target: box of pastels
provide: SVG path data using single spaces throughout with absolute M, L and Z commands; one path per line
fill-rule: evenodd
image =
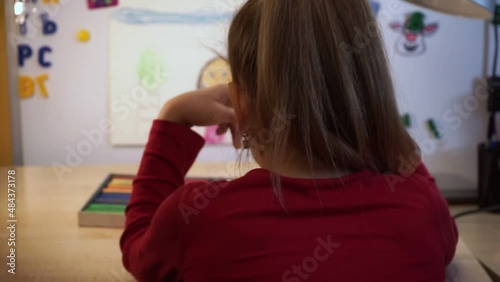
M 110 174 L 97 190 L 90 198 L 79 212 L 78 217 L 79 226 L 84 227 L 99 227 L 122 228 L 125 226 L 125 210 L 130 200 L 133 184 L 134 175 L 128 175 Z M 228 179 L 196 178 L 186 178 L 184 183 L 199 182 L 206 182 L 204 183 L 215 181 L 226 180 Z
M 125 209 L 130 200 L 132 189 L 132 183 L 135 176 L 129 175 L 124 175 L 110 174 L 103 183 L 87 202 L 79 212 L 78 217 L 79 226 L 92 227 L 102 227 L 123 228 L 125 224 Z

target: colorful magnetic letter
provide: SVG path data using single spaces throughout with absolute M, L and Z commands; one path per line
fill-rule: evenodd
M 18 45 L 18 63 L 20 67 L 24 66 L 24 64 L 25 60 L 31 57 L 33 53 L 33 52 L 30 46 L 28 45 L 20 44 L 22 45 Z
M 39 76 L 36 79 L 37 84 L 40 90 L 42 96 L 46 98 L 49 96 L 49 95 L 44 83 L 49 77 L 48 74 L 43 74 Z
M 27 14 L 24 16 L 26 17 L 24 21 L 25 22 L 20 23 L 19 26 L 19 31 L 21 35 L 26 35 L 28 30 L 27 29 L 27 18 L 30 16 Z
M 89 31 L 84 29 L 83 29 L 78 32 L 77 37 L 78 41 L 83 42 L 87 42 L 89 41 L 91 36 Z
M 41 17 L 43 25 L 43 33 L 44 35 L 48 35 L 55 34 L 55 33 L 57 30 L 57 24 L 53 21 L 49 20 L 48 15 L 47 13 L 43 13 L 40 17 Z
M 436 123 L 433 119 L 429 119 L 427 122 L 427 125 L 432 134 L 433 134 L 434 138 L 439 139 L 443 138 L 442 137 L 442 135 Z
M 404 124 L 406 128 L 410 128 L 412 126 L 412 122 L 410 114 L 406 113 L 408 114 L 404 114 L 403 119 Z
M 22 98 L 29 98 L 33 96 L 34 92 L 34 81 L 28 76 L 20 76 L 19 79 L 19 96 Z
M 38 61 L 41 67 L 47 68 L 51 66 L 52 64 L 52 63 L 45 60 L 45 53 L 51 53 L 52 51 L 52 49 L 51 48 L 47 46 L 44 46 L 40 48 L 38 54 Z
M 377 1 L 370 0 L 370 4 L 375 15 L 377 15 L 380 9 L 380 3 Z

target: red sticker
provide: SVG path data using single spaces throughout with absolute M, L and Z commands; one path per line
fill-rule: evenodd
M 107 7 L 116 6 L 118 5 L 118 0 L 87 0 L 88 5 L 89 9 L 103 8 Z

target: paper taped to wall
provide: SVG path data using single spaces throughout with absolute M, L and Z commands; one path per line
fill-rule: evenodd
M 182 1 L 168 0 L 170 1 L 156 1 L 153 9 L 146 3 L 142 4 L 135 2 L 128 7 L 126 1 L 122 1 L 122 7 L 114 12 L 110 25 L 110 104 L 111 118 L 114 128 L 111 135 L 111 143 L 116 146 L 141 146 L 146 144 L 152 121 L 157 115 L 163 103 L 179 94 L 199 88 L 207 87 L 220 83 L 228 83 L 231 79 L 229 68 L 225 62 L 219 58 L 218 54 L 225 55 L 227 33 L 233 14 L 243 1 L 225 2 L 223 6 L 219 1 L 197 0 L 187 4 Z M 228 135 L 220 137 L 213 134 L 213 128 L 194 128 L 199 133 L 206 138 L 208 144 L 230 144 L 231 139 Z

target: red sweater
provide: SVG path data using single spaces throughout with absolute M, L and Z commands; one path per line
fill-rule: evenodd
M 184 178 L 204 143 L 201 137 L 186 127 L 165 121 L 155 121 L 153 125 L 126 214 L 126 227 L 120 242 L 125 266 L 139 281 L 217 281 L 283 281 L 287 282 L 312 281 L 398 281 L 444 282 L 445 268 L 453 258 L 457 241 L 457 230 L 446 203 L 432 178 L 422 164 L 412 176 L 391 176 L 369 171 L 361 171 L 339 179 L 322 179 L 312 180 L 281 177 L 288 214 L 283 209 L 274 195 L 269 171 L 264 169 L 253 170 L 240 178 L 229 182 L 195 183 L 184 184 Z

